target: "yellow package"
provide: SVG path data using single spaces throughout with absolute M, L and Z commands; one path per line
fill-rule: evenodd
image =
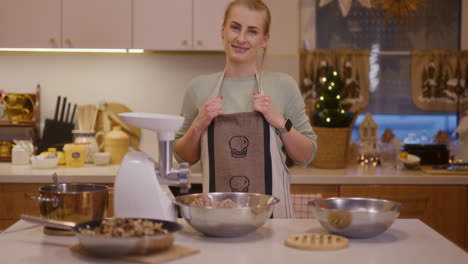
M 85 143 L 72 143 L 70 144 L 65 144 L 64 148 L 66 165 L 68 167 L 83 167 L 85 162 L 85 157 L 87 148 L 87 144 Z

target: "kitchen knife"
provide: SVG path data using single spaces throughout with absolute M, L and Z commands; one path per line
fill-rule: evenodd
M 61 101 L 61 96 L 58 96 L 56 103 L 55 111 L 54 116 L 54 120 L 57 121 L 58 121 L 58 116 L 60 103 Z
M 74 104 L 74 105 L 70 121 L 68 122 L 73 123 L 74 122 L 74 118 L 77 106 L 77 104 Z
M 69 115 L 71 103 L 68 103 L 67 106 L 65 118 L 65 122 L 68 123 L 69 123 L 69 118 L 68 120 L 69 116 Z
M 58 121 L 62 122 L 64 121 L 64 119 L 65 109 L 67 101 L 67 97 L 65 97 L 64 96 L 63 101 L 62 107 L 60 115 L 60 120 Z

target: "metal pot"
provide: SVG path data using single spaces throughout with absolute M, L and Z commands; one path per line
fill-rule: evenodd
M 43 186 L 39 188 L 40 197 L 31 197 L 31 198 L 39 201 L 41 215 L 46 218 L 69 221 L 76 222 L 81 222 L 104 219 L 106 213 L 108 201 L 108 187 L 103 185 L 85 184 L 77 184 L 61 183 L 59 189 L 54 185 Z

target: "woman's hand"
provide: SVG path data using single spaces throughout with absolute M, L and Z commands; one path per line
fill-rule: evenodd
M 254 96 L 253 105 L 254 111 L 260 112 L 265 118 L 268 123 L 272 126 L 276 128 L 281 128 L 284 126 L 285 118 L 277 111 L 272 102 L 270 97 L 267 95 L 263 94 L 259 94 L 256 92 L 254 92 Z
M 222 105 L 222 95 L 212 99 L 208 99 L 202 106 L 196 118 L 192 122 L 191 126 L 187 131 L 176 143 L 174 148 L 175 152 L 180 157 L 184 160 L 190 162 L 194 162 L 200 160 L 200 156 L 201 146 L 200 148 L 201 137 L 203 133 L 207 128 L 210 124 L 213 119 L 217 116 L 223 114 Z
M 204 103 L 200 110 L 200 111 L 197 116 L 194 120 L 192 124 L 192 127 L 201 134 L 208 127 L 213 119 L 217 116 L 223 114 L 222 103 L 222 96 L 217 96 L 219 97 L 209 99 Z

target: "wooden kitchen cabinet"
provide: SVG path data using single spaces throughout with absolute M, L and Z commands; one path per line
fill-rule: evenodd
M 15 48 L 132 48 L 132 0 L 102 0 L 98 1 L 88 0 L 82 0 L 78 1 L 72 0 L 2 0 L 0 11 L 0 47 Z
M 192 0 L 180 0 L 176 1 L 170 0 L 134 0 L 134 9 L 133 24 L 134 40 L 133 47 L 138 49 L 173 50 L 190 50 L 192 46 Z
M 335 197 L 339 196 L 339 185 L 322 185 L 302 184 L 295 184 L 291 185 L 291 194 L 321 194 L 323 198 Z
M 196 50 L 204 50 L 211 51 L 216 50 L 220 51 L 224 50 L 223 43 L 221 36 L 222 22 L 223 22 L 224 12 L 227 5 L 232 0 L 193 0 L 193 49 Z
M 132 48 L 132 0 L 102 0 L 98 1 L 90 0 L 62 0 L 62 48 Z
M 5 48 L 55 48 L 60 47 L 61 37 L 61 0 L 2 0 L 0 8 L 0 47 Z
M 367 197 L 394 200 L 404 204 L 400 214 L 400 218 L 418 218 L 438 232 L 459 246 L 468 250 L 465 246 L 465 242 L 467 231 L 465 230 L 466 226 L 465 207 L 466 197 L 467 193 L 464 186 L 419 185 L 415 186 L 391 185 L 342 185 L 340 188 L 340 197 Z
M 465 186 L 466 191 L 465 192 L 465 250 L 468 251 L 468 186 Z
M 40 207 L 39 202 L 30 198 L 30 196 L 39 196 L 39 188 L 42 186 L 51 185 L 46 183 L 0 183 L 0 230 L 6 229 L 20 219 L 21 214 L 25 214 L 37 216 L 40 216 Z M 109 192 L 108 206 L 106 216 L 110 217 L 114 215 L 113 202 L 113 193 Z M 107 186 L 112 187 L 112 184 L 102 184 Z
M 167 50 L 182 51 L 196 50 L 211 51 L 223 51 L 223 46 L 221 36 L 221 26 L 225 7 L 231 0 L 180 0 L 176 1 L 168 0 L 134 0 L 133 26 L 134 38 L 133 48 L 140 49 L 167 51 Z

